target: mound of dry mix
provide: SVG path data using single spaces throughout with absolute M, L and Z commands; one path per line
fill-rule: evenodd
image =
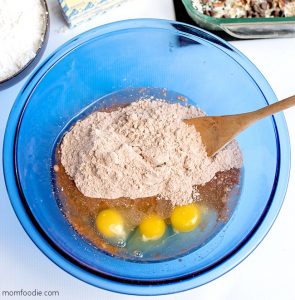
M 232 142 L 212 158 L 208 156 L 199 134 L 193 126 L 187 125 L 181 120 L 205 115 L 202 111 L 195 107 L 168 103 L 163 101 L 146 99 L 135 102 L 126 107 L 110 112 L 94 112 L 83 120 L 78 122 L 65 134 L 61 146 L 61 162 L 67 173 L 74 181 L 81 193 L 88 197 L 110 199 L 125 197 L 133 199 L 153 196 L 157 196 L 171 201 L 173 205 L 180 205 L 190 203 L 198 197 L 198 191 L 195 186 L 205 184 L 213 178 L 217 172 L 229 170 L 233 168 L 242 168 L 242 155 L 236 141 Z

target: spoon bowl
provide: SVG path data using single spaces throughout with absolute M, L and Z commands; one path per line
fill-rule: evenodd
M 295 106 L 295 96 L 292 96 L 285 99 L 255 111 L 247 113 L 234 115 L 216 116 L 209 116 L 190 119 L 185 121 L 186 124 L 195 126 L 196 130 L 200 133 L 202 141 L 206 149 L 208 156 L 212 156 L 221 149 L 225 146 L 232 140 L 241 132 L 253 124 L 261 119 L 273 114 L 281 111 L 290 107 Z

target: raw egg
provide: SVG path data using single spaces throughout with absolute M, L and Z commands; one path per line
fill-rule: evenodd
M 126 236 L 126 233 L 124 229 L 124 220 L 122 216 L 117 210 L 113 209 L 109 208 L 111 209 L 107 209 L 100 211 L 96 218 L 96 225 L 97 229 L 101 235 L 105 238 L 110 239 L 116 239 L 123 238 L 123 240 Z
M 140 232 L 144 241 L 155 240 L 157 240 L 161 238 L 164 234 L 166 230 L 166 225 L 164 221 L 160 216 L 153 214 L 154 215 L 149 215 L 144 218 L 141 223 L 139 227 Z
M 171 223 L 173 227 L 176 232 L 188 232 L 193 230 L 200 224 L 201 218 L 201 211 L 200 207 L 196 204 L 192 203 L 187 205 L 175 207 L 171 215 Z

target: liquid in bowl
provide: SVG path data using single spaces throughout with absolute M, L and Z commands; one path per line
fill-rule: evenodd
M 60 144 L 64 135 L 78 120 L 82 120 L 97 110 L 110 112 L 127 105 L 134 100 L 155 95 L 173 103 L 180 103 L 187 106 L 186 97 L 177 93 L 169 91 L 168 96 L 166 89 L 151 89 L 140 88 L 120 91 L 106 97 L 99 101 L 107 103 L 105 108 L 98 108 L 95 102 L 73 119 L 62 131 L 56 142 L 53 174 L 55 189 L 59 206 L 70 224 L 80 236 L 88 241 L 92 246 L 113 256 L 135 261 L 158 261 L 170 259 L 184 255 L 199 248 L 207 242 L 221 230 L 231 216 L 238 202 L 241 180 L 241 170 L 236 168 L 226 171 L 218 172 L 211 181 L 202 186 L 198 186 L 200 197 L 193 204 L 200 212 L 200 224 L 187 232 L 179 232 L 171 225 L 171 215 L 174 208 L 170 201 L 155 196 L 138 199 L 121 198 L 115 199 L 90 198 L 83 195 L 77 188 L 73 180 L 69 177 L 60 161 Z M 104 210 L 116 211 L 123 218 L 122 225 L 127 234 L 123 239 L 119 234 L 113 238 L 105 238 L 97 228 L 96 224 L 97 216 Z M 144 219 L 155 215 L 166 222 L 163 236 L 158 239 L 145 240 L 139 226 Z

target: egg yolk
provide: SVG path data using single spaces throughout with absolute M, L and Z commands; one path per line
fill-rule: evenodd
M 172 212 L 170 219 L 171 219 L 171 223 L 175 231 L 180 232 L 188 232 L 194 230 L 199 224 L 201 220 L 201 210 L 199 206 L 195 204 L 189 204 L 187 205 L 175 207 L 173 211 Z
M 113 209 L 106 209 L 99 212 L 99 213 L 96 219 L 96 225 L 99 232 L 100 233 L 101 233 L 103 237 L 108 238 L 124 238 L 126 234 L 125 235 L 124 226 L 124 220 L 122 216 L 117 210 Z
M 166 225 L 163 219 L 157 215 L 153 214 L 153 215 L 146 216 L 142 221 L 139 227 L 140 232 L 144 241 L 155 240 L 157 240 L 161 238 L 164 234 L 166 229 Z

